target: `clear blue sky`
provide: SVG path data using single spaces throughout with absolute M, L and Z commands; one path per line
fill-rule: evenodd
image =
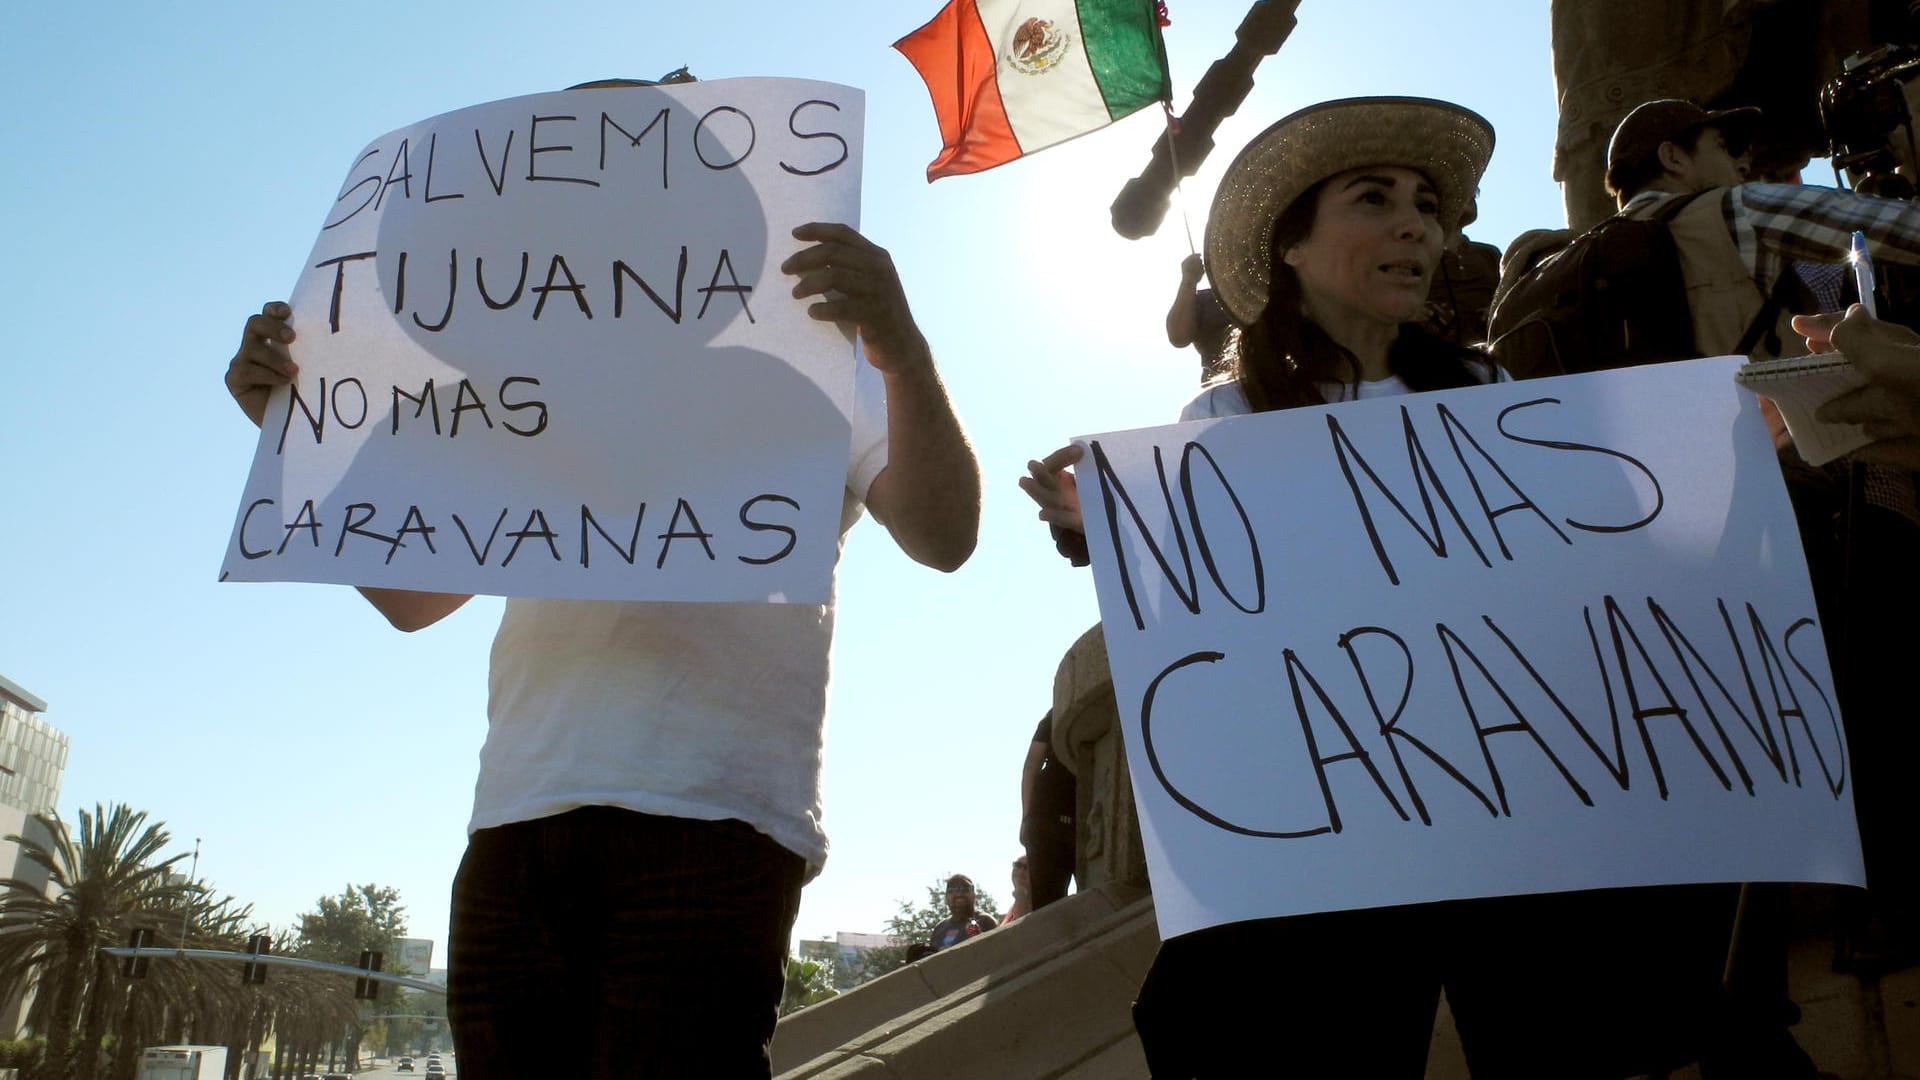
M 797 935 L 873 930 L 936 876 L 967 871 L 1004 901 L 1017 844 L 1019 764 L 1065 648 L 1097 618 L 1090 576 L 1060 561 L 1015 483 L 1026 462 L 1079 434 L 1169 422 L 1197 381 L 1194 353 L 1167 347 L 1160 324 L 1187 244 L 1177 216 L 1148 241 L 1124 242 L 1107 225 L 1112 195 L 1142 167 L 1160 119 L 1153 112 L 984 175 L 924 182 L 939 136 L 922 84 L 889 44 L 934 14 L 936 1 L 525 4 L 345 1 L 328 5 L 192 4 L 10 5 L 0 17 L 1 191 L 9 252 L 0 263 L 0 582 L 0 672 L 43 698 L 73 744 L 59 811 L 122 800 L 168 823 L 179 851 L 204 838 L 200 873 L 278 928 L 349 881 L 395 885 L 443 965 L 448 891 L 462 848 L 484 718 L 486 654 L 501 602 L 479 600 L 428 632 L 401 636 L 345 587 L 215 583 L 255 436 L 219 383 L 245 315 L 288 291 L 355 153 L 382 132 L 462 106 L 608 76 L 652 77 L 684 64 L 702 78 L 781 74 L 847 83 L 867 91 L 864 230 L 891 250 L 988 477 L 986 516 L 977 556 L 951 577 L 911 565 L 870 521 L 856 528 L 845 555 L 824 783 L 831 861 L 805 894 Z M 1523 229 L 1562 224 L 1558 191 L 1549 176 L 1555 112 L 1545 0 L 1446 5 L 1386 0 L 1307 0 L 1292 38 L 1259 72 L 1256 86 L 1187 193 L 1197 236 L 1216 176 L 1241 143 L 1272 120 L 1312 101 L 1361 94 L 1411 94 L 1455 99 L 1490 118 L 1499 140 L 1471 236 L 1501 246 Z M 1231 41 L 1245 4 L 1173 0 L 1169 45 L 1178 104 Z

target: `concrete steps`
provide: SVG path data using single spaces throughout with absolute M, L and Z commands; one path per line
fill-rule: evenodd
M 781 1080 L 930 1080 L 947 1077 L 1016 1077 L 1037 1080 L 1129 1080 L 1148 1076 L 1131 1023 L 1130 1004 L 1159 943 L 1151 897 L 1137 891 L 1110 887 L 1078 893 L 1005 926 L 782 1019 L 773 1044 L 774 1071 Z

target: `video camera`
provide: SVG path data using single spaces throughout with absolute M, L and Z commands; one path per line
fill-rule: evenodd
M 1843 71 L 1821 89 L 1820 115 L 1830 145 L 1831 159 L 1837 175 L 1844 171 L 1853 188 L 1863 193 L 1907 200 L 1916 197 L 1915 173 L 1920 173 L 1920 139 L 1915 132 L 1915 116 L 1920 113 L 1920 46 L 1886 45 L 1848 58 Z M 1897 175 L 1896 168 L 1905 163 L 1909 176 Z

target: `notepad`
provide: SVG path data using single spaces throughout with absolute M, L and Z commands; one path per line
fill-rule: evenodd
M 1748 362 L 1736 371 L 1735 378 L 1740 385 L 1772 400 L 1779 409 L 1800 456 L 1810 465 L 1820 466 L 1866 445 L 1872 441 L 1859 424 L 1824 423 L 1813 418 L 1816 410 L 1828 401 L 1866 385 L 1866 380 L 1843 355 L 1835 352 L 1815 355 Z

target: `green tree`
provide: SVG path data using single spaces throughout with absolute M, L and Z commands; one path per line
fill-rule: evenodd
M 397 889 L 370 883 L 356 886 L 348 884 L 338 896 L 323 896 L 317 900 L 315 910 L 299 916 L 298 940 L 294 947 L 295 956 L 336 963 L 357 964 L 363 949 L 383 952 L 389 963 L 398 961 L 397 941 L 408 933 L 404 907 Z M 335 1037 L 343 1039 L 345 1055 L 350 1063 L 357 1062 L 359 1046 L 369 1024 L 382 1014 L 397 1011 L 396 996 L 390 988 L 383 990 L 380 999 L 363 1010 L 361 1022 L 350 1025 Z
M 86 1080 L 96 1075 L 101 1037 L 115 996 L 117 967 L 101 949 L 125 944 L 135 926 L 158 930 L 159 912 L 188 900 L 192 887 L 170 881 L 170 871 L 186 854 L 160 857 L 171 838 L 161 823 L 147 823 L 145 812 L 118 803 L 109 808 L 98 803 L 91 814 L 80 810 L 77 840 L 59 816 L 35 815 L 51 839 L 46 844 L 17 834 L 5 838 L 19 845 L 22 857 L 47 872 L 47 884 L 12 878 L 0 882 L 0 985 L 32 987 L 37 993 L 29 1026 L 47 1036 L 46 1052 L 39 1075 L 50 1080 Z
M 833 988 L 833 966 L 831 961 L 807 959 L 791 956 L 785 960 L 785 984 L 778 1012 L 781 1017 L 835 996 L 839 992 Z
M 934 929 L 949 916 L 945 901 L 945 875 L 934 880 L 926 889 L 926 903 L 917 907 L 909 900 L 899 900 L 897 913 L 889 918 L 886 932 L 893 944 L 865 950 L 853 967 L 852 985 L 858 985 L 904 966 L 909 949 L 914 945 L 928 943 Z M 990 894 L 976 885 L 975 911 L 999 918 L 997 903 Z
M 323 896 L 317 900 L 315 910 L 299 916 L 297 956 L 337 963 L 357 964 L 361 950 L 377 950 L 397 959 L 396 941 L 407 934 L 406 912 L 397 889 L 371 884 L 347 885 L 338 897 Z

